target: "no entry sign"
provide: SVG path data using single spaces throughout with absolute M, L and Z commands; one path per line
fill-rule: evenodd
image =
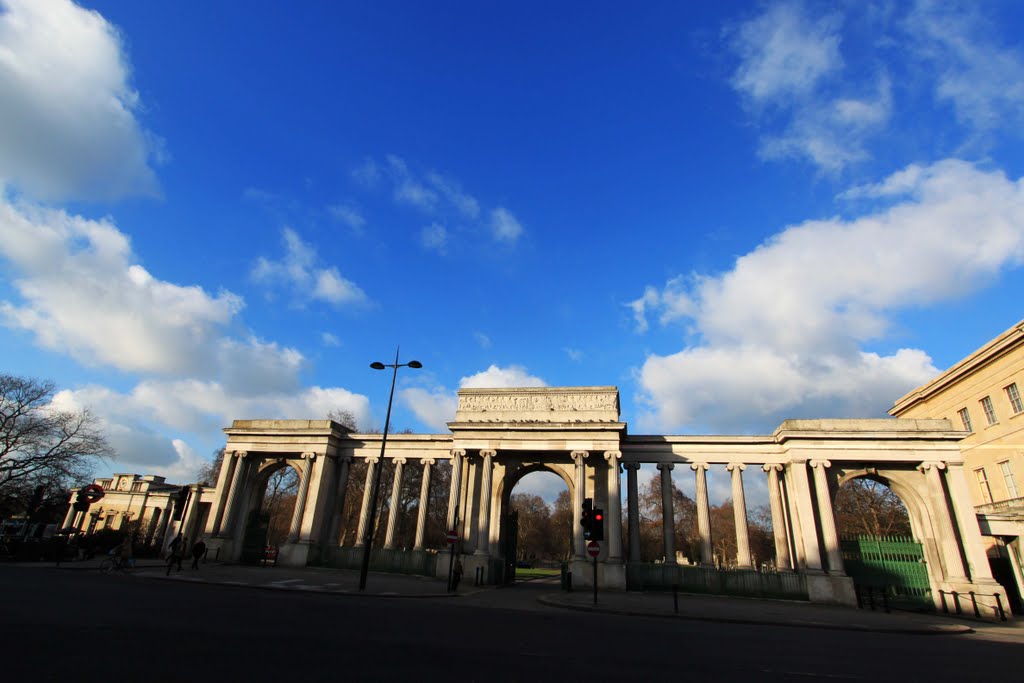
M 587 553 L 590 557 L 595 558 L 599 555 L 600 551 L 600 544 L 596 541 L 590 541 L 587 546 Z
M 449 530 L 446 536 L 447 544 L 455 544 L 458 540 L 458 533 L 454 530 Z

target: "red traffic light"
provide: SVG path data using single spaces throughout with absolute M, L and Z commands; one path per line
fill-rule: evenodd
M 593 515 L 593 519 L 596 521 L 600 521 L 603 520 L 603 516 L 604 515 L 599 512 L 598 512 Z

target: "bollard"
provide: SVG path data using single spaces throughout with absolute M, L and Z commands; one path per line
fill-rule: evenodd
M 571 571 L 567 571 L 566 576 L 566 589 L 569 593 L 573 592 L 572 581 L 573 576 Z
M 673 584 L 672 587 L 673 593 L 674 611 L 677 615 L 679 611 L 678 608 L 678 584 Z
M 970 594 L 974 612 L 976 618 L 980 618 L 981 616 L 977 601 L 976 599 L 975 592 L 971 591 Z
M 870 608 L 873 612 L 875 609 L 874 594 L 874 590 L 872 586 L 868 586 L 868 596 Z
M 884 585 L 881 589 L 882 595 L 883 608 L 885 613 L 890 613 L 890 607 L 889 609 L 887 589 Z
M 959 594 L 954 590 L 951 594 L 953 596 L 953 600 L 956 614 L 962 614 L 962 609 L 959 598 Z
M 1001 621 L 1007 621 L 1007 618 L 1005 612 L 1001 603 L 1001 597 L 998 593 L 994 595 L 996 601 L 997 613 Z
M 942 605 L 943 612 L 947 614 L 949 613 L 948 606 L 946 600 L 946 595 L 945 591 L 939 590 L 940 597 Z

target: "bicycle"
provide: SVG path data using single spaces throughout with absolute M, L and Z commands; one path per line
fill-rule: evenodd
M 130 574 L 134 567 L 132 561 L 124 561 L 119 557 L 107 557 L 100 562 L 99 570 L 101 574 L 119 573 L 126 574 Z

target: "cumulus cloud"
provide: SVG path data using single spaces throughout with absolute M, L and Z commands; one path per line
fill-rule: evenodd
M 906 348 L 885 356 L 864 351 L 864 343 L 886 338 L 892 312 L 912 306 L 923 306 L 968 296 L 1007 267 L 1024 262 L 1024 183 L 961 161 L 949 160 L 929 166 L 907 168 L 876 185 L 859 190 L 860 195 L 882 196 L 890 203 L 858 218 L 809 221 L 787 228 L 736 261 L 731 271 L 716 275 L 697 274 L 671 279 L 662 290 L 650 287 L 631 305 L 642 331 L 649 315 L 658 315 L 662 324 L 678 320 L 692 326 L 701 343 L 666 356 L 650 355 L 637 375 L 649 411 L 643 422 L 648 427 L 728 430 L 749 429 L 748 416 L 764 431 L 784 417 L 882 414 L 892 399 L 938 372 L 924 352 Z
M 130 68 L 118 31 L 95 11 L 85 10 L 65 0 L 4 0 L 0 5 L 0 137 L 0 185 L 7 184 L 38 200 L 109 199 L 135 195 L 157 195 L 159 186 L 149 163 L 161 154 L 161 141 L 142 127 L 136 117 L 140 97 L 129 84 Z
M 358 235 L 362 235 L 364 231 L 366 223 L 366 219 L 358 209 L 348 204 L 338 204 L 328 207 L 329 213 L 337 220 L 350 228 L 353 234 Z
M 436 429 L 444 429 L 447 423 L 454 420 L 457 404 L 457 394 L 443 387 L 435 387 L 428 389 L 412 387 L 401 391 L 400 395 L 403 401 L 424 424 Z M 492 364 L 486 370 L 461 378 L 459 384 L 460 388 L 501 388 L 538 387 L 547 386 L 543 379 L 532 375 L 522 366 L 514 365 L 503 367 Z
M 265 285 L 281 284 L 287 287 L 298 297 L 324 301 L 338 306 L 347 305 L 363 305 L 368 303 L 368 298 L 363 290 L 353 282 L 343 277 L 335 267 L 325 268 L 317 267 L 318 258 L 312 246 L 307 243 L 291 228 L 285 227 L 281 233 L 286 252 L 279 261 L 259 256 L 251 271 L 252 280 Z
M 197 286 L 183 286 L 160 280 L 135 261 L 128 238 L 108 220 L 92 221 L 60 211 L 0 200 L 0 255 L 13 266 L 14 284 L 24 303 L 0 302 L 0 314 L 4 324 L 32 332 L 42 347 L 67 353 L 87 364 L 106 364 L 126 371 L 208 373 L 218 362 L 219 332 L 244 306 L 241 297 L 223 290 L 214 296 Z

